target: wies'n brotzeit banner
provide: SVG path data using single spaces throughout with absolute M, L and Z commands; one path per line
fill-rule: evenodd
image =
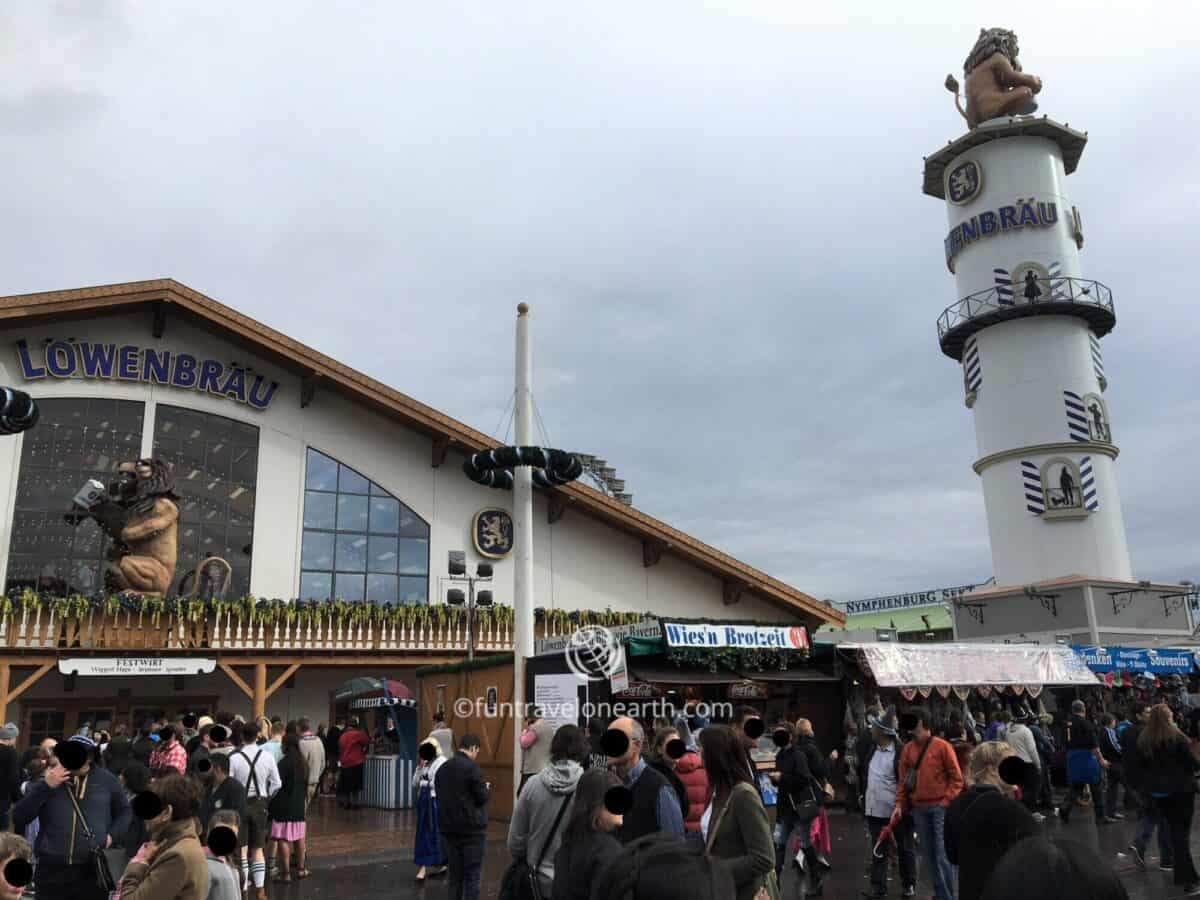
M 662 629 L 667 645 L 673 647 L 721 648 L 726 647 L 766 650 L 809 650 L 809 641 L 806 629 L 802 626 L 771 626 L 728 623 L 691 623 L 662 621 Z

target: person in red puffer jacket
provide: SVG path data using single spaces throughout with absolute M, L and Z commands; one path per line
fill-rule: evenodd
M 671 771 L 670 781 L 678 792 L 682 787 L 681 800 L 684 814 L 685 836 L 699 840 L 701 832 L 700 822 L 708 803 L 708 779 L 699 754 L 694 748 L 694 739 L 685 721 L 677 720 L 674 728 L 664 727 L 656 733 L 657 758 Z

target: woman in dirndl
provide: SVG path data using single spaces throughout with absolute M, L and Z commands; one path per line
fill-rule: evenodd
M 423 883 L 427 875 L 436 876 L 446 873 L 448 862 L 440 842 L 438 812 L 435 778 L 437 772 L 445 761 L 439 742 L 430 736 L 418 748 L 418 765 L 413 776 L 413 787 L 417 792 L 417 819 L 414 852 L 414 861 L 418 868 L 416 880 Z

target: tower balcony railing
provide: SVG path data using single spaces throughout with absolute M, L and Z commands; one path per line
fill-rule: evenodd
M 1115 325 L 1115 311 L 1111 290 L 1100 282 L 1090 279 L 1056 276 L 1047 278 L 1029 278 L 1011 286 L 999 285 L 971 294 L 947 308 L 938 319 L 938 334 L 942 350 L 946 355 L 961 361 L 967 338 L 990 325 L 1011 319 L 1042 315 L 1071 315 L 1083 318 L 1100 338 L 1110 332 Z

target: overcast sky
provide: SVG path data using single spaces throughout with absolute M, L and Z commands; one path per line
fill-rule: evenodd
M 935 318 L 958 297 L 943 261 L 944 204 L 920 193 L 922 159 L 964 129 L 942 80 L 960 67 L 982 25 L 1016 29 L 1026 69 L 1043 77 L 1041 111 L 1091 134 L 1080 168 L 1067 184 L 1085 222 L 1084 273 L 1113 287 L 1119 326 L 1103 343 L 1125 518 L 1137 577 L 1200 580 L 1197 235 L 1200 231 L 1200 38 L 1195 4 L 1154 2 L 1146 11 L 1104 12 L 1098 4 L 1006 3 L 995 22 L 943 3 L 858 3 L 821 6 L 853 20 L 816 19 L 808 3 L 246 3 L 72 2 L 0 6 L 0 165 L 4 173 L 0 294 L 171 276 L 482 430 L 494 432 L 511 393 L 514 307 L 522 299 L 534 308 L 535 394 L 553 445 L 604 455 L 626 480 L 638 507 L 818 597 L 840 600 L 985 580 L 992 572 L 970 412 L 963 407 L 960 369 L 937 349 Z

